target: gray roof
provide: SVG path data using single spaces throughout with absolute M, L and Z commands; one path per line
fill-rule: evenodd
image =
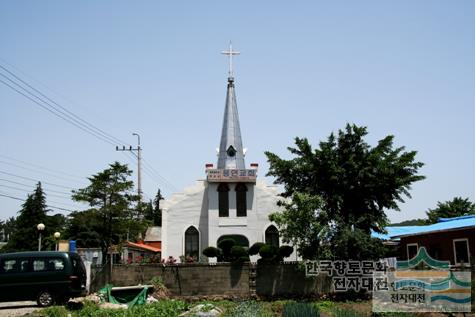
M 234 77 L 228 77 L 227 92 L 224 116 L 223 121 L 217 169 L 245 169 L 244 155 L 243 150 L 239 119 L 236 99 L 234 85 Z
M 148 227 L 146 232 L 144 241 L 147 242 L 161 241 L 161 227 L 157 226 L 153 226 L 155 227 Z

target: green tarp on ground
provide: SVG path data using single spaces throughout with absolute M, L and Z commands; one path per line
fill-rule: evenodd
M 111 303 L 118 304 L 126 304 L 129 308 L 137 305 L 141 305 L 145 304 L 147 297 L 148 288 L 149 287 L 145 286 L 141 289 L 121 290 L 120 294 L 111 295 L 112 290 L 113 286 L 114 285 L 108 284 L 98 291 L 98 293 L 104 295 L 106 301 Z

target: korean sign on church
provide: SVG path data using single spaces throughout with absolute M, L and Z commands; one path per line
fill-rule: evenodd
M 207 169 L 207 180 L 210 182 L 256 182 L 257 173 L 257 169 Z

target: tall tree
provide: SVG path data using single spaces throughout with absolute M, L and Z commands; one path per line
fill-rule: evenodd
M 348 124 L 344 130 L 339 130 L 336 137 L 332 132 L 326 141 L 320 142 L 319 147 L 314 150 L 306 138 L 295 138 L 296 147 L 287 148 L 294 157 L 288 161 L 270 152 L 266 152 L 270 168 L 268 175 L 276 177 L 275 183 L 284 185 L 285 190 L 282 195 L 293 202 L 295 206 L 284 206 L 288 213 L 299 207 L 295 198 L 302 194 L 307 195 L 307 199 L 317 197 L 323 201 L 310 217 L 322 225 L 314 230 L 324 230 L 320 233 L 316 231 L 312 233 L 338 246 L 332 249 L 333 255 L 338 257 L 349 256 L 354 258 L 364 253 L 346 243 L 350 232 L 367 237 L 369 242 L 371 230 L 382 233 L 388 222 L 385 211 L 391 209 L 399 210 L 398 203 L 403 202 L 405 196 L 410 197 L 409 190 L 414 182 L 425 179 L 417 173 L 424 163 L 415 161 L 416 151 L 405 152 L 404 147 L 393 148 L 393 136 L 387 136 L 379 141 L 375 147 L 371 147 L 364 139 L 367 134 L 367 128 Z M 307 224 L 302 220 L 295 218 L 280 222 L 281 231 L 290 240 L 294 239 L 301 250 L 318 249 L 318 240 L 299 237 L 298 228 Z M 318 256 L 316 252 L 312 256 Z
M 5 221 L 3 225 L 4 241 L 9 241 L 16 229 L 16 218 L 14 217 L 10 217 Z
M 471 202 L 468 198 L 463 199 L 462 197 L 456 197 L 451 200 L 443 202 L 438 202 L 437 207 L 433 209 L 429 209 L 426 213 L 428 217 L 428 223 L 436 223 L 438 220 L 438 218 L 448 218 L 466 215 L 475 214 L 475 203 Z
M 99 235 L 100 245 L 103 256 L 105 258 L 110 247 L 124 239 L 130 227 L 135 222 L 140 222 L 140 211 L 133 206 L 140 198 L 132 192 L 133 188 L 133 183 L 129 178 L 132 172 L 126 165 L 115 162 L 106 169 L 96 174 L 89 178 L 90 185 L 85 188 L 73 191 L 73 200 L 81 202 L 87 202 L 91 207 L 90 212 L 95 216 L 91 218 L 98 222 L 95 230 Z
M 89 210 L 72 212 L 69 217 L 68 225 L 66 231 L 66 236 L 71 239 L 76 241 L 78 247 L 85 248 L 96 248 L 101 247 L 101 232 L 102 228 L 101 226 L 102 222 L 100 218 L 99 213 L 96 209 L 91 209 Z
M 39 181 L 36 187 L 35 191 L 31 194 L 28 195 L 26 200 L 22 206 L 22 209 L 18 212 L 19 214 L 15 221 L 15 229 L 12 233 L 8 242 L 7 245 L 2 248 L 2 252 L 9 251 L 24 251 L 35 250 L 38 248 L 38 244 L 37 240 L 39 233 L 36 226 L 40 223 L 45 223 L 47 219 L 47 213 L 46 198 L 40 183 Z M 51 228 L 45 227 L 45 231 L 41 234 L 46 237 L 50 232 Z

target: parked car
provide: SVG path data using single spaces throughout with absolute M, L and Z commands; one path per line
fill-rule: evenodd
M 78 254 L 70 252 L 20 252 L 12 253 L 0 254 L 0 301 L 9 301 L 36 300 L 39 306 L 46 306 L 67 301 L 71 297 L 79 296 L 85 293 L 86 287 L 86 271 L 82 260 Z

